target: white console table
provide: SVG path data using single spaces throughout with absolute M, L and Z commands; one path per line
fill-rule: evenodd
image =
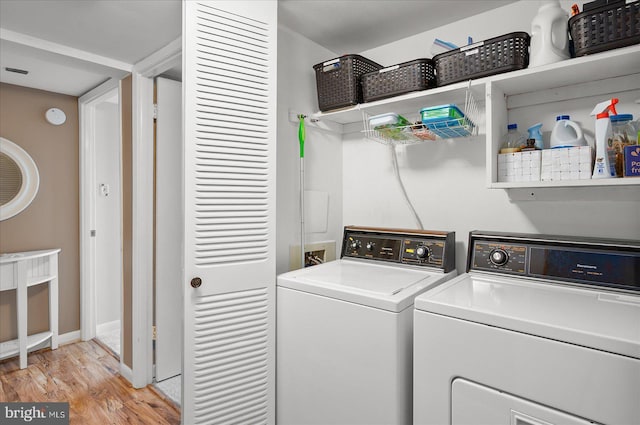
M 0 343 L 0 359 L 11 357 L 19 353 L 20 369 L 27 368 L 27 351 L 49 340 L 52 349 L 58 349 L 58 254 L 61 249 L 51 249 L 47 250 L 0 254 L 0 291 L 16 290 L 18 339 Z M 28 314 L 27 287 L 49 283 L 49 331 L 28 335 L 27 330 Z

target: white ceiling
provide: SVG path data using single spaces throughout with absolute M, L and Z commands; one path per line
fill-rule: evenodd
M 337 54 L 346 54 L 357 53 L 460 20 L 514 2 L 514 0 L 340 0 L 279 0 L 278 18 L 280 23 L 312 40 Z
M 0 82 L 36 88 L 76 96 L 80 96 L 110 78 L 120 78 L 130 72 L 134 64 L 178 38 L 181 33 L 181 0 L 0 0 Z M 4 67 L 10 67 L 28 70 L 30 74 L 24 75 L 7 72 Z
M 71 95 L 80 96 L 110 78 L 120 78 L 130 72 L 133 65 L 179 37 L 181 32 L 181 0 L 0 0 L 0 82 L 8 83 Z M 512 2 L 514 0 L 412 0 L 279 0 L 279 22 L 284 25 L 336 53 L 357 53 Z M 6 67 L 29 70 L 29 74 L 25 75 L 7 72 Z

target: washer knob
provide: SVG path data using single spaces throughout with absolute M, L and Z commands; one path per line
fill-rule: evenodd
M 373 251 L 374 247 L 375 247 L 375 243 L 370 241 L 371 242 L 367 242 L 366 247 L 367 250 L 369 251 Z
M 425 259 L 430 256 L 430 252 L 429 248 L 423 245 L 419 245 L 421 246 L 418 246 L 415 253 L 416 253 L 416 257 L 420 259 Z
M 351 248 L 356 250 L 360 248 L 361 246 L 361 241 L 359 240 L 353 240 L 351 243 Z
M 495 249 L 490 253 L 489 260 L 492 264 L 497 266 L 501 266 L 505 265 L 508 261 L 509 260 L 509 256 L 507 252 L 503 249 L 497 248 L 499 249 Z

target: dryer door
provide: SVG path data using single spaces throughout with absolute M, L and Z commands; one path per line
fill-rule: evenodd
M 461 378 L 456 378 L 452 384 L 452 425 L 473 424 L 514 425 L 551 425 L 555 424 L 572 425 L 592 425 L 596 422 L 570 415 L 548 407 L 471 382 Z

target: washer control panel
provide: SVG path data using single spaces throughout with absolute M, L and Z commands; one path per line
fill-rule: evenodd
M 342 257 L 348 257 L 390 262 L 411 265 L 435 267 L 447 272 L 455 269 L 455 234 L 451 232 L 441 232 L 417 230 L 369 228 L 346 226 L 344 235 L 342 251 Z

